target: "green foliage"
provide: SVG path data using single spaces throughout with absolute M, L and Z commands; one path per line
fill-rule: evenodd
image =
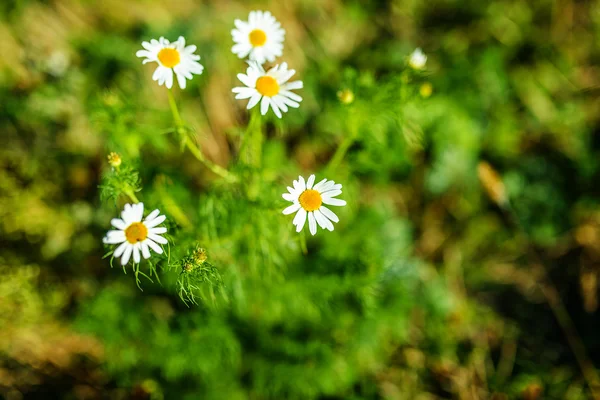
M 139 172 L 132 167 L 126 165 L 118 168 L 113 168 L 103 176 L 103 182 L 100 187 L 100 197 L 103 202 L 113 202 L 116 206 L 119 196 L 123 195 L 127 196 L 141 191 L 141 184 L 139 174 Z
M 206 288 L 208 288 L 210 298 L 215 301 L 215 290 L 221 290 L 223 285 L 221 276 L 218 269 L 209 262 L 207 260 L 206 250 L 197 245 L 192 251 L 188 252 L 187 256 L 173 264 L 176 269 L 181 271 L 177 283 L 177 288 L 179 296 L 184 303 L 188 306 L 188 302 L 198 305 L 195 297 L 203 298 L 202 292 Z

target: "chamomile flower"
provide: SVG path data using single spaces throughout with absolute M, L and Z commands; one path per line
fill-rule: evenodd
M 155 62 L 159 64 L 154 73 L 152 79 L 158 82 L 159 86 L 165 84 L 170 89 L 173 85 L 173 73 L 175 73 L 179 85 L 181 89 L 185 89 L 186 85 L 186 79 L 192 79 L 193 74 L 202 74 L 204 68 L 198 61 L 201 56 L 193 54 L 198 48 L 194 45 L 185 46 L 185 40 L 181 35 L 176 42 L 171 43 L 162 36 L 159 40 L 153 39 L 149 42 L 141 42 L 144 49 L 136 52 L 136 57 L 145 58 L 142 63 Z
M 281 24 L 273 17 L 269 11 L 250 11 L 248 21 L 242 21 L 238 19 L 234 21 L 236 28 L 231 31 L 232 37 L 235 43 L 231 51 L 240 58 L 248 58 L 262 64 L 267 61 L 274 62 L 275 58 L 282 55 L 283 45 L 285 30 L 281 28 Z
M 287 112 L 289 107 L 298 108 L 302 98 L 290 90 L 303 88 L 303 82 L 298 80 L 290 82 L 287 81 L 295 74 L 295 70 L 289 69 L 285 62 L 272 68 L 266 73 L 262 66 L 256 62 L 250 61 L 247 69 L 246 74 L 238 74 L 237 77 L 247 87 L 236 87 L 231 90 L 236 94 L 235 99 L 250 99 L 246 109 L 251 109 L 261 101 L 260 110 L 262 115 L 266 114 L 270 106 L 278 118 L 282 118 L 282 111 Z
M 424 68 L 426 64 L 427 60 L 427 56 L 422 52 L 421 48 L 418 48 L 413 51 L 409 57 L 409 61 L 408 62 L 410 66 L 411 67 L 416 70 L 420 70 Z
M 334 198 L 343 192 L 341 191 L 342 185 L 330 180 L 325 179 L 314 185 L 315 175 L 310 175 L 307 181 L 300 175 L 298 180 L 293 181 L 293 188 L 288 186 L 288 192 L 281 195 L 284 199 L 293 203 L 282 212 L 285 215 L 296 213 L 292 223 L 296 226 L 296 231 L 300 232 L 303 228 L 307 219 L 308 219 L 310 234 L 315 235 L 317 231 L 317 224 L 322 228 L 331 231 L 335 230 L 332 221 L 337 223 L 339 219 L 336 214 L 324 205 L 339 206 L 346 206 L 346 201 Z
M 159 244 L 166 244 L 167 240 L 160 235 L 166 233 L 167 227 L 156 227 L 165 221 L 166 217 L 160 214 L 158 209 L 154 210 L 143 220 L 143 215 L 144 207 L 143 203 L 132 204 L 126 204 L 120 218 L 111 219 L 111 224 L 118 230 L 110 230 L 102 241 L 106 244 L 120 244 L 116 249 L 112 255 L 116 258 L 121 257 L 121 264 L 126 265 L 129 261 L 132 255 L 134 263 L 139 263 L 141 259 L 140 254 L 146 259 L 150 258 L 150 248 L 159 254 L 163 254 L 163 250 Z

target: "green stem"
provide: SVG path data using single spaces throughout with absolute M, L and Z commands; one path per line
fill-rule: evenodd
M 257 168 L 260 168 L 262 163 L 262 145 L 263 141 L 262 122 L 260 113 L 258 109 L 253 109 L 251 114 L 247 129 L 242 139 L 242 142 L 240 148 L 240 154 L 243 162 L 250 166 Z
M 303 229 L 300 235 L 300 244 L 301 250 L 304 255 L 307 255 L 308 253 L 307 246 L 306 231 Z
M 169 103 L 174 120 L 177 128 L 180 128 L 184 127 L 184 123 L 182 119 L 181 118 L 177 105 L 172 92 L 172 89 L 168 89 L 168 95 Z
M 242 139 L 240 150 L 240 157 L 243 163 L 250 167 L 249 171 L 251 175 L 245 181 L 247 182 L 246 193 L 250 200 L 255 200 L 260 192 L 261 180 L 262 155 L 263 137 L 263 128 L 261 115 L 259 109 L 254 109 L 251 113 L 250 120 L 246 131 Z
M 213 163 L 206 159 L 200 149 L 192 142 L 190 138 L 186 136 L 184 139 L 185 141 L 185 145 L 196 159 L 200 161 L 206 167 L 214 173 L 220 176 L 226 180 L 231 183 L 237 182 L 238 179 L 235 175 L 218 165 Z
M 127 188 L 129 189 L 124 190 L 124 194 L 125 194 L 130 198 L 133 203 L 139 203 L 139 201 L 135 194 L 131 188 Z
M 185 130 L 185 125 L 181 117 L 174 97 L 171 89 L 168 89 L 168 95 L 169 103 L 175 124 L 177 133 L 181 135 L 185 146 L 186 146 L 195 158 L 199 161 L 207 168 L 216 174 L 227 180 L 228 182 L 232 183 L 237 181 L 237 177 L 233 174 L 220 166 L 206 159 L 203 153 L 191 139 Z
M 337 149 L 334 155 L 327 166 L 326 169 L 330 171 L 336 169 L 340 164 L 348 150 L 354 142 L 356 138 L 352 135 L 350 136 L 346 136 L 340 145 Z
M 336 150 L 336 151 L 330 161 L 326 167 L 326 171 L 332 171 L 339 167 L 347 152 L 352 145 L 356 141 L 358 134 L 358 130 L 351 117 L 352 113 L 350 110 L 347 120 L 347 124 L 349 133 L 343 140 Z
M 262 156 L 263 136 L 262 121 L 257 107 L 255 114 L 256 118 L 255 125 L 253 131 L 253 157 L 255 164 L 257 168 L 262 168 Z

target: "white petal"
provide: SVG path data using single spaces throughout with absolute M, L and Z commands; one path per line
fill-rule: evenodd
M 143 213 L 144 207 L 143 203 L 137 203 L 132 206 L 134 212 L 133 217 L 134 215 L 134 222 L 141 222 L 143 217 Z
M 248 103 L 247 108 L 247 109 L 251 109 L 252 108 L 261 100 L 262 96 L 260 93 L 256 92 L 253 96 Z
M 329 205 L 340 206 L 344 206 L 347 204 L 346 201 L 340 199 L 334 198 L 323 198 L 323 203 Z
M 343 192 L 340 190 L 329 190 L 325 192 L 320 193 L 323 198 L 331 198 L 339 195 Z
M 279 68 L 283 66 L 283 64 L 279 65 L 279 64 L 268 70 L 266 74 L 268 76 L 274 77 L 278 76 L 278 74 Z
M 168 242 L 166 239 L 161 236 L 155 234 L 149 233 L 148 236 L 148 238 L 160 244 L 167 244 Z
M 323 182 L 319 182 L 319 184 L 315 185 L 314 189 L 319 191 L 321 193 L 325 192 L 332 189 L 334 187 L 335 183 L 334 181 L 329 181 Z
M 252 46 L 248 44 L 244 43 L 238 43 L 233 46 L 231 50 L 235 54 L 240 58 L 246 58 L 248 55 L 252 50 Z
M 254 81 L 247 75 L 239 73 L 240 74 L 237 74 L 238 79 L 245 85 L 248 87 L 253 88 L 255 88 L 256 81 Z
M 134 216 L 132 212 L 131 205 L 129 204 L 125 204 L 123 211 L 121 213 L 121 217 L 126 224 L 129 225 L 133 222 L 133 216 Z
M 116 248 L 116 249 L 113 254 L 113 257 L 118 258 L 122 255 L 125 249 L 130 243 L 126 241 Z
M 281 101 L 282 101 L 288 106 L 294 108 L 299 108 L 300 104 L 297 102 L 289 98 L 282 95 L 281 94 L 282 92 L 280 91 L 280 95 Z
M 321 194 L 326 194 L 326 193 L 331 191 L 338 190 L 342 189 L 342 184 L 337 184 L 333 181 L 331 181 L 327 183 L 326 188 L 325 188 L 321 190 Z
M 294 188 L 288 186 L 287 189 L 291 195 L 296 196 L 296 197 L 299 196 L 300 192 Z
M 163 253 L 163 249 L 156 243 L 153 241 L 149 239 L 147 239 L 143 242 L 145 243 L 153 250 L 158 254 L 162 254 Z
M 311 174 L 308 179 L 306 185 L 307 189 L 312 189 L 315 179 L 315 175 L 313 174 Z
M 186 87 L 186 79 L 184 74 L 182 73 L 176 73 L 177 80 L 180 88 L 183 89 L 187 88 Z
M 164 221 L 165 221 L 166 217 L 165 215 L 161 215 L 150 221 L 145 220 L 144 224 L 148 229 L 152 228 L 158 225 Z
M 188 54 L 192 54 L 197 50 L 197 46 L 195 45 L 189 45 L 184 48 L 184 52 Z
M 161 65 L 159 65 L 154 72 L 152 78 L 155 81 L 159 81 L 159 80 L 163 74 L 166 68 Z
M 294 82 L 289 82 L 283 85 L 281 85 L 281 89 L 284 90 L 288 91 L 296 89 L 300 89 L 303 88 L 303 82 L 301 81 L 292 81 Z
M 268 97 L 264 96 L 263 97 L 261 103 L 260 110 L 262 115 L 266 115 L 267 112 L 269 108 L 270 100 Z
M 293 184 L 294 189 L 299 196 L 305 189 L 303 188 L 302 187 L 299 180 L 295 180 L 294 179 Z
M 293 221 L 293 223 L 296 227 L 296 232 L 300 232 L 305 224 L 307 217 L 307 211 L 302 208 L 300 208 L 297 213 Z
M 280 94 L 285 97 L 295 101 L 296 102 L 300 102 L 302 101 L 302 97 L 290 91 L 286 90 L 280 90 L 279 94 Z
M 110 231 L 103 239 L 103 243 L 108 244 L 118 244 L 124 242 L 126 239 L 124 231 Z M 113 233 L 111 235 L 111 232 L 115 232 Z
M 285 84 L 295 73 L 296 71 L 292 69 L 290 70 L 288 70 L 280 74 L 279 79 L 277 79 L 278 82 L 281 86 L 281 84 Z
M 237 99 L 246 99 L 251 97 L 257 93 L 256 89 L 253 88 L 239 87 L 237 88 L 232 89 L 233 92 L 238 94 L 234 97 Z
M 285 193 L 281 195 L 285 200 L 290 201 L 292 202 L 298 198 L 298 196 L 291 193 Z
M 135 53 L 136 57 L 141 58 L 149 58 L 153 57 L 153 53 L 147 50 L 140 50 Z
M 247 22 L 244 22 L 238 19 L 234 20 L 234 23 L 237 28 L 241 30 L 249 29 L 249 26 Z
M 271 101 L 271 107 L 278 118 L 282 119 L 282 114 L 277 105 L 274 101 Z
M 260 64 L 264 64 L 266 60 L 266 59 L 262 52 L 261 48 L 255 48 L 257 47 L 253 48 L 249 55 L 250 59 L 255 61 Z
M 143 256 L 145 260 L 146 259 L 150 258 L 151 256 L 147 242 L 148 242 L 147 240 L 140 243 L 142 255 Z
M 160 213 L 161 212 L 157 209 L 155 209 L 146 217 L 145 222 L 148 222 L 152 220 L 157 217 Z
M 156 234 L 163 234 L 167 232 L 167 228 L 165 227 L 155 227 L 157 228 L 152 228 L 148 230 L 149 233 Z
M 305 191 L 306 189 L 306 183 L 304 178 L 302 177 L 304 176 L 299 176 L 299 178 L 298 180 L 300 185 L 301 191 Z
M 319 191 L 321 190 L 323 186 L 327 183 L 327 179 L 323 179 L 323 180 L 319 182 L 315 185 L 314 185 L 313 189 Z
M 284 101 L 284 100 L 281 95 L 276 95 L 271 98 L 272 102 L 276 104 L 283 112 L 287 112 L 288 110 L 288 108 Z
M 140 246 L 139 242 L 133 245 L 133 259 L 134 263 L 138 264 L 141 261 L 140 256 Z
M 286 209 L 283 210 L 283 214 L 286 215 L 287 215 L 291 214 L 297 211 L 301 208 L 301 205 L 298 203 L 288 206 Z
M 168 72 L 166 72 L 165 84 L 167 88 L 171 89 L 173 85 L 173 73 L 172 69 L 167 69 Z
M 320 212 L 326 217 L 334 222 L 339 222 L 339 219 L 336 214 L 326 207 L 322 205 L 319 209 Z
M 126 247 L 121 259 L 121 263 L 122 265 L 126 265 L 128 263 L 132 253 L 133 249 L 133 245 L 130 244 L 130 245 Z
M 315 218 L 313 212 L 309 212 L 308 215 L 309 228 L 311 235 L 315 235 L 317 231 L 317 227 Z
M 118 218 L 115 218 L 111 220 L 111 225 L 115 227 L 116 228 L 123 230 L 126 229 L 127 225 L 122 219 Z
M 321 210 L 316 210 L 312 213 L 314 213 L 316 219 L 320 226 L 324 229 L 328 229 L 329 231 L 333 231 L 334 227 L 332 223 L 319 211 Z
M 188 70 L 189 68 L 189 72 L 199 75 L 203 73 L 204 67 L 203 65 L 197 62 L 190 62 L 187 65 Z

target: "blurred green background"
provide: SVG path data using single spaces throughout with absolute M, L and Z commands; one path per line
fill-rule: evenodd
M 8 399 L 590 399 L 600 363 L 598 276 L 600 269 L 600 48 L 600 0 L 467 0 L 349 1 L 333 0 L 235 1 L 5 0 L 0 3 L 0 394 Z M 302 106 L 278 120 L 268 119 L 261 176 L 263 184 L 258 199 L 248 200 L 238 186 L 224 184 L 178 145 L 165 90 L 150 79 L 154 68 L 134 57 L 143 40 L 164 36 L 174 41 L 180 34 L 197 47 L 206 71 L 175 93 L 183 115 L 208 158 L 236 171 L 240 138 L 249 119 L 244 105 L 230 92 L 245 64 L 231 53 L 233 20 L 255 9 L 270 10 L 287 31 L 283 58 L 304 82 Z M 110 171 L 105 156 L 113 150 L 139 172 L 143 190 L 137 195 L 149 209 L 160 208 L 170 221 L 171 259 L 160 262 L 162 286 L 142 279 L 140 291 L 131 272 L 110 267 L 101 239 L 127 198 L 101 202 L 99 186 Z M 312 173 L 343 183 L 345 206 L 334 232 L 319 231 L 304 254 L 280 195 L 297 175 Z M 200 283 L 198 305 L 187 307 L 178 296 L 176 282 L 183 272 L 171 267 L 196 245 L 204 247 L 224 284 Z M 327 163 L 348 134 L 357 136 L 341 164 L 324 172 Z M 426 71 L 416 72 L 406 66 L 407 56 L 418 46 L 429 56 Z M 347 88 L 356 96 L 352 105 L 340 102 L 336 93 Z

